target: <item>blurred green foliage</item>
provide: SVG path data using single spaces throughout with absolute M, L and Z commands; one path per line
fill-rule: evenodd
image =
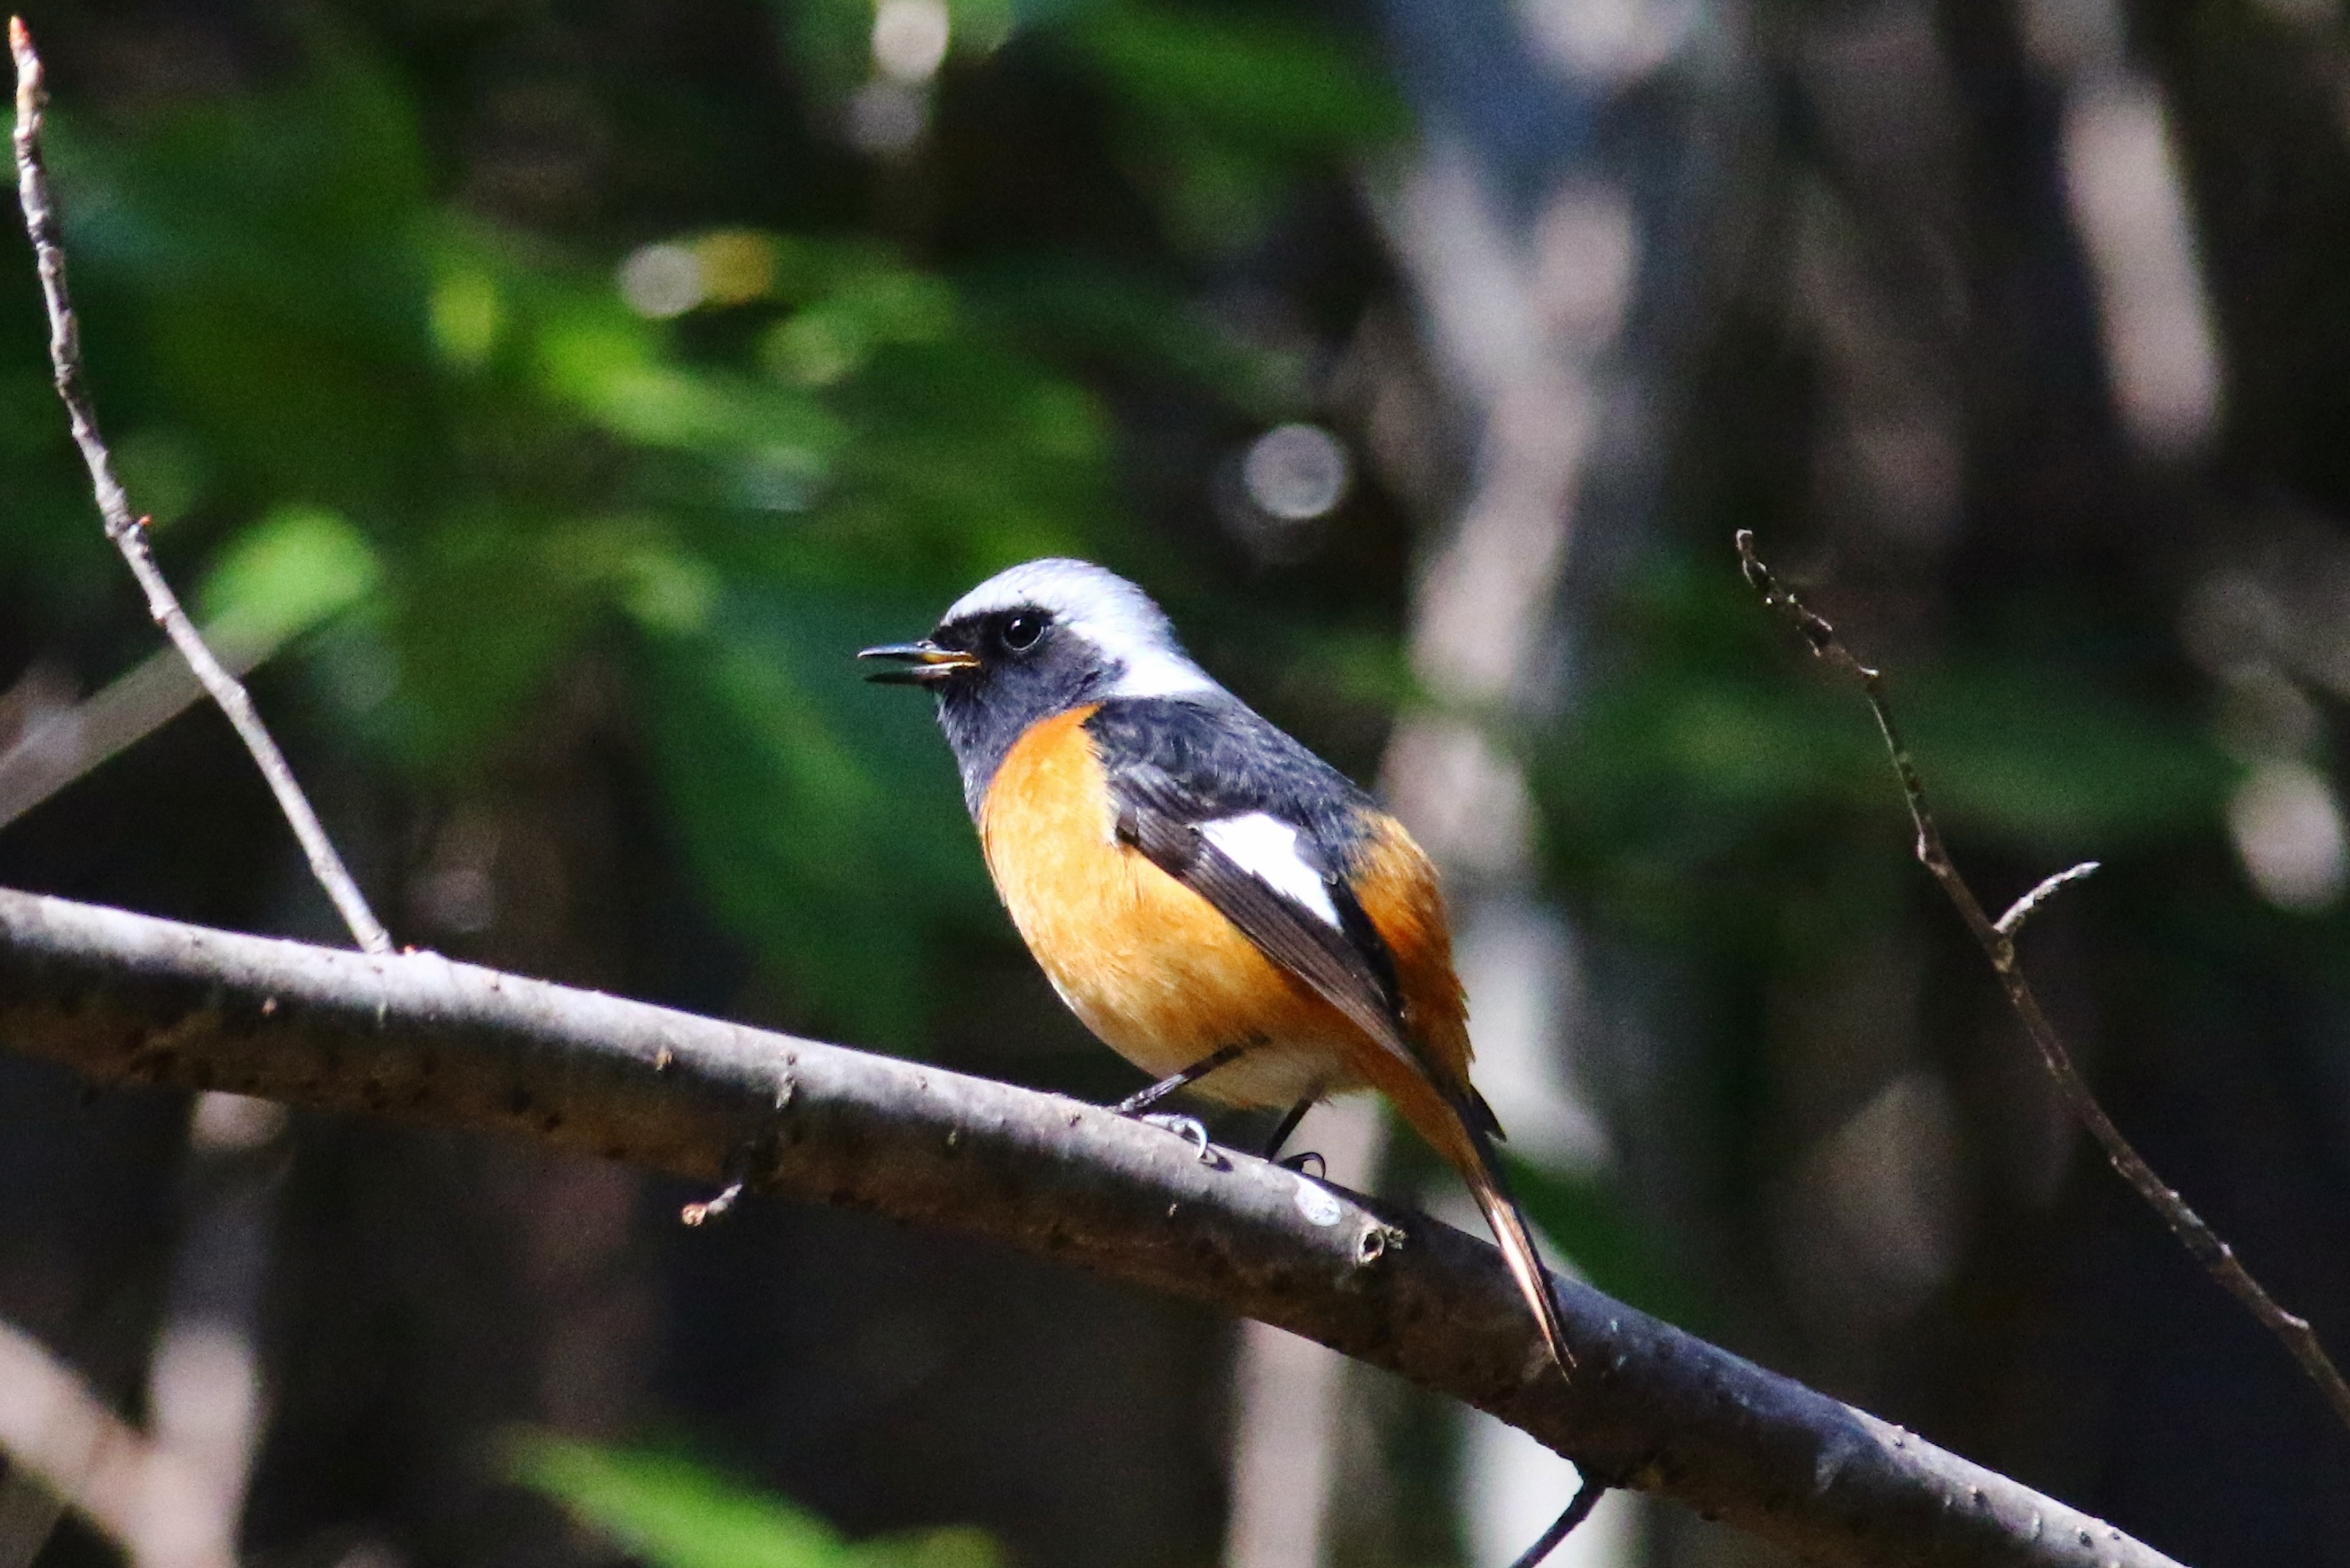
M 1293 363 L 1188 306 L 1180 273 L 1041 241 L 927 256 L 893 234 L 885 212 L 813 204 L 805 227 L 728 215 L 650 235 L 563 234 L 487 215 L 447 187 L 430 102 L 359 15 L 312 9 L 293 18 L 286 60 L 237 91 L 185 93 L 99 119 L 65 94 L 52 119 L 51 156 L 108 431 L 175 572 L 201 576 L 208 613 L 265 646 L 335 618 L 299 649 L 327 710 L 363 756 L 422 792 L 462 793 L 529 736 L 536 701 L 571 662 L 592 653 L 623 672 L 675 835 L 717 909 L 815 1023 L 905 1047 L 931 1005 L 920 957 L 941 922 L 983 918 L 989 903 L 951 774 L 920 703 L 878 698 L 856 683 L 850 651 L 920 630 L 970 582 L 1034 555 L 1129 553 L 1102 376 L 1161 378 L 1254 421 L 1298 412 L 1304 385 Z M 1353 46 L 1314 19 L 1204 8 L 954 0 L 949 72 L 984 73 L 1018 22 L 1025 55 L 1102 98 L 1149 210 L 1194 255 L 1249 243 L 1275 202 L 1403 128 L 1395 96 Z M 38 358 L 38 321 L 19 297 L 0 320 L 0 570 L 49 601 L 59 624 L 87 623 L 113 585 Z M 869 0 L 775 6 L 777 36 L 820 124 L 876 75 Z
M 1949 961 L 1934 972 L 1933 1025 L 1990 1016 L 1996 1052 L 2028 1072 L 2027 1051 L 1950 908 L 1917 861 L 1905 794 L 1866 699 L 1856 682 L 1814 658 L 1783 618 L 1746 588 L 1725 536 L 1713 553 L 1690 543 L 1659 548 L 1617 587 L 1603 611 L 1606 652 L 1563 722 L 1523 737 L 1543 820 L 1549 874 L 1589 939 L 1629 985 L 1669 988 L 1659 1008 L 1690 1030 L 1690 1055 L 1655 1072 L 1658 1098 L 1640 1106 L 1673 1141 L 1671 1176 L 1724 1210 L 1785 1189 L 1804 1145 L 1789 1128 L 1802 1113 L 1782 1079 L 1793 996 L 1826 988 L 1839 965 L 1916 939 Z M 1906 656 L 1877 647 L 1851 617 L 1840 629 L 1857 656 L 1882 668 L 1885 691 L 1954 857 L 1992 911 L 2044 875 L 2095 857 L 2106 873 L 2067 902 L 2133 897 L 2212 849 L 2247 764 L 2226 750 L 2201 714 L 2151 680 L 2141 644 L 2100 640 L 2098 618 L 2051 618 L 2048 634 L 2072 644 L 1991 639 Z M 1713 1241 L 1657 1220 L 1660 1207 L 1617 1168 L 1592 1173 L 1513 1161 L 1513 1178 L 1531 1215 L 1598 1288 L 1699 1333 L 1733 1334 L 1749 1306 Z M 1873 1093 L 1871 1050 L 1903 1042 L 1909 1023 L 1887 1010 L 1830 1042 L 1824 1076 L 1850 1072 Z M 1832 583 L 1804 592 L 1821 606 L 1835 597 Z
M 1783 621 L 1743 587 L 1726 548 L 1718 562 L 1680 558 L 1655 567 L 1622 597 L 1619 653 L 1564 727 L 1539 740 L 1536 775 L 1557 872 L 1609 932 L 1689 951 L 1770 939 L 1787 878 L 1836 860 L 1797 846 L 1861 835 L 1898 854 L 1910 836 L 1903 793 L 1864 696 L 1852 682 L 1810 659 Z M 2127 671 L 2074 659 L 2043 666 L 2005 650 L 1886 670 L 1887 692 L 1942 827 L 1961 855 L 2002 854 L 2052 869 L 2085 857 L 2150 850 L 2211 835 L 2241 769 L 2189 711 L 2130 689 Z
M 203 587 L 198 602 L 209 634 L 228 643 L 269 649 L 348 610 L 366 599 L 380 585 L 380 566 L 367 541 L 347 520 L 323 508 L 296 506 L 276 509 L 240 534 L 221 552 Z
M 1212 524 L 1213 473 L 1249 432 L 1292 417 L 1419 421 L 1430 512 L 1457 492 L 1462 432 L 1436 410 L 1358 190 L 1409 130 L 1403 100 L 1339 8 L 1303 0 L 950 0 L 939 74 L 912 83 L 878 59 L 876 0 L 741 0 L 732 6 L 544 7 L 337 0 L 295 7 L 101 7 L 62 1 L 35 16 L 58 70 L 51 148 L 102 415 L 159 550 L 224 641 L 286 649 L 261 694 L 397 901 L 428 879 L 429 840 L 523 774 L 539 828 L 595 760 L 528 772 L 580 685 L 626 753 L 603 828 L 634 836 L 619 946 L 716 918 L 764 969 L 747 1003 L 870 1044 L 962 1050 L 938 992 L 980 971 L 941 935 L 1007 938 L 924 703 L 859 684 L 852 650 L 913 634 L 978 576 L 1046 551 L 1091 555 L 1146 579 L 1234 685 L 1361 775 L 1411 684 L 1394 633 L 1409 542 L 1389 495 L 1329 530 L 1310 566 L 1275 572 Z M 2230 1102 L 2210 1088 L 2306 1031 L 2292 1101 L 2334 1103 L 2344 919 L 2257 903 L 2220 832 L 2243 772 L 2175 647 L 2177 589 L 2233 515 L 2160 474 L 2142 493 L 2095 476 L 2104 420 L 2050 419 L 2007 349 L 1914 374 L 1934 410 L 1963 386 L 1969 455 L 1947 557 L 1855 548 L 1886 524 L 1833 516 L 1829 432 L 1868 427 L 1837 400 L 1883 388 L 1822 349 L 1949 314 L 1885 259 L 1944 229 L 1970 267 L 2044 252 L 1966 180 L 1900 172 L 1879 146 L 1812 165 L 1882 99 L 1913 106 L 1919 145 L 1977 146 L 1947 115 L 2035 101 L 2005 10 L 1944 7 L 1917 39 L 1981 35 L 1969 49 L 1887 51 L 1868 71 L 1757 69 L 1773 102 L 1734 136 L 1656 114 L 1679 93 L 1739 95 L 1700 68 L 1627 92 L 1605 119 L 1726 158 L 1752 239 L 1664 225 L 1638 191 L 1643 293 L 1679 269 L 1771 279 L 1761 301 L 1686 300 L 1700 343 L 1667 351 L 1637 320 L 1604 359 L 1659 377 L 1665 494 L 1613 521 L 1604 472 L 1578 524 L 1577 568 L 1607 577 L 1574 612 L 1573 700 L 1514 736 L 1540 799 L 1547 888 L 1570 900 L 1607 1017 L 1575 1044 L 1618 1156 L 1609 1175 L 1514 1166 L 1528 1210 L 1596 1284 L 1682 1323 L 1733 1334 L 1804 1296 L 1782 1243 L 1747 1243 L 1790 1214 L 1804 1160 L 1895 1075 L 1947 1085 L 1961 1155 L 1950 1223 L 1981 1227 L 1974 1278 L 2006 1284 L 2031 1252 L 2093 1254 L 2045 1213 L 2038 1113 L 2002 1079 L 2000 997 L 1923 871 L 1869 711 L 1741 586 L 1727 538 L 1736 524 L 1845 552 L 1839 587 L 1909 640 L 1873 647 L 1958 857 L 1991 899 L 2088 855 L 2110 868 L 2061 908 L 2082 922 L 2049 992 L 2100 1004 L 2080 1042 L 2127 1086 L 2175 1070 L 2177 1126 Z M 44 328 L 21 247 L 0 300 L 0 649 L 101 681 L 156 646 L 97 524 L 46 374 Z M 516 1473 L 659 1568 L 993 1562 L 984 1540 L 955 1531 L 850 1546 L 823 1523 L 674 1459 L 533 1440 Z M 1778 248 L 1818 246 L 1913 180 L 1934 199 L 1854 251 L 1855 287 L 1783 286 Z M 2293 407 L 2235 429 L 2332 428 L 2304 308 L 2277 308 Z M 1854 17 L 1797 5 L 1763 19 L 1781 61 L 1845 58 Z M 2012 326 L 2048 355 L 2076 335 L 2031 327 L 2043 277 L 1979 290 L 1967 334 Z M 2249 1098 L 2206 1141 L 2273 1166 L 2284 1117 Z M 2236 245 L 2317 277 L 2280 203 L 2264 200 Z M 1470 131 L 1519 114 L 1496 77 L 1446 87 Z M 2040 167 L 2018 118 L 1979 143 L 2010 174 Z M 2251 408 L 2260 358 L 2230 327 L 2230 403 Z M 2230 188 L 2272 192 L 2278 165 L 2257 135 Z M 1025 969 L 1034 1035 L 1079 1033 Z M 726 1357 L 794 1332 L 745 1307 Z M 2209 150 L 2218 116 L 2182 99 L 2181 146 Z M 2216 300 L 2261 298 L 2214 243 Z M 2303 744 L 2338 777 L 2333 701 Z M 569 842 L 546 856 L 585 881 L 613 867 Z M 525 967 L 545 951 L 501 926 L 484 946 Z M 2231 1201 L 2211 1173 L 2163 1157 L 2166 1177 Z M 1856 1315 L 1821 1334 L 1840 1348 L 1887 1331 Z M 2012 1409 L 2099 1407 L 2052 1384 Z M 2334 94 L 2261 88 L 2243 102 L 2333 104 Z M 2014 1317 L 1944 1318 L 2013 1344 Z M 169 871 L 141 865 L 126 884 L 173 898 Z M 1642 536 L 1636 571 L 1607 542 L 1627 523 Z M 192 841 L 169 810 L 128 825 Z M 240 806 L 174 790 L 189 816 Z M 41 866 L 39 825 L 5 846 Z M 1747 48 L 1726 15 L 1707 50 Z M 2165 1290 L 2125 1294 L 2174 1323 Z M 2341 140 L 2329 110 L 2303 149 Z
M 511 1441 L 508 1464 L 513 1480 L 557 1501 L 581 1523 L 608 1537 L 650 1568 L 999 1568 L 1004 1557 L 992 1538 L 978 1530 L 958 1527 L 910 1532 L 851 1544 L 824 1521 L 778 1497 L 728 1481 L 687 1459 L 649 1451 L 606 1449 L 541 1434 L 525 1434 Z
M 1139 0 L 951 0 L 952 40 L 966 57 L 996 47 L 1015 21 L 1045 44 L 1106 99 L 1120 151 L 1140 186 L 1157 200 L 1168 241 L 1191 253 L 1228 252 L 1258 238 L 1302 173 L 1313 173 L 1399 140 L 1409 126 L 1400 94 L 1368 48 L 1313 13 L 1282 7 L 1146 4 Z M 779 21 L 797 44 L 809 82 L 821 99 L 840 105 L 868 75 L 873 9 L 866 0 L 775 0 Z

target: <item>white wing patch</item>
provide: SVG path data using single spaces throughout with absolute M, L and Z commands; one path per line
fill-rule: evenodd
M 1295 826 L 1265 813 L 1254 813 L 1246 815 L 1207 822 L 1199 826 L 1206 840 L 1244 870 L 1294 903 L 1303 906 L 1335 929 L 1343 923 L 1319 873 L 1304 859 Z

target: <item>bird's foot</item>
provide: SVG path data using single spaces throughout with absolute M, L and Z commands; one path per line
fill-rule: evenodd
M 1194 1117 L 1178 1114 L 1155 1113 L 1142 1115 L 1135 1118 L 1145 1124 L 1172 1132 L 1195 1145 L 1200 1160 L 1204 1163 L 1212 1162 L 1209 1134 L 1203 1123 Z
M 1274 1162 L 1281 1168 L 1304 1175 L 1309 1163 L 1313 1166 L 1312 1175 L 1317 1179 L 1326 1177 L 1326 1161 L 1319 1152 L 1308 1150 L 1282 1158 Z

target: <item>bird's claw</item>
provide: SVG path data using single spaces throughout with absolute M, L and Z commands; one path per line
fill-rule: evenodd
M 1209 1134 L 1204 1124 L 1195 1117 L 1178 1114 L 1145 1114 L 1137 1118 L 1145 1124 L 1172 1132 L 1195 1145 L 1200 1160 L 1204 1164 L 1212 1160 Z
M 1307 1150 L 1280 1158 L 1274 1163 L 1284 1168 L 1305 1176 L 1306 1165 L 1310 1162 L 1315 1168 L 1312 1174 L 1317 1179 L 1326 1177 L 1326 1160 L 1319 1152 Z

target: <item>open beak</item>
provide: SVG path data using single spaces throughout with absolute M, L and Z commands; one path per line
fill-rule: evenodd
M 979 667 L 980 659 L 970 652 L 945 648 L 927 639 L 919 642 L 868 648 L 858 652 L 858 659 L 891 660 L 906 667 L 877 670 L 867 675 L 869 682 L 890 684 L 931 685 L 941 681 L 958 670 Z

